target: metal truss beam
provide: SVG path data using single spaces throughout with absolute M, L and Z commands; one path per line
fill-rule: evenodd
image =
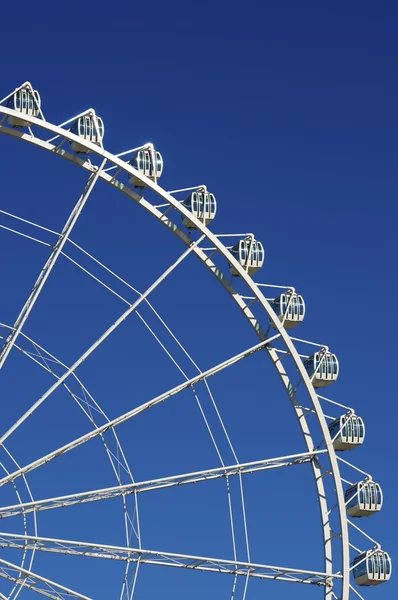
M 248 474 L 273 469 L 308 463 L 317 455 L 327 453 L 326 449 L 322 450 L 262 460 L 182 474 L 123 485 L 94 490 L 24 503 L 4 507 L 0 507 L 0 518 L 6 518 L 28 513 L 54 509 L 96 501 L 106 500 L 122 496 L 191 484 L 244 474 Z
M 65 371 L 48 390 L 0 437 L 0 444 L 3 444 L 6 439 L 48 398 L 59 386 L 63 384 L 68 377 L 73 374 L 80 365 L 119 327 L 137 308 L 173 271 L 192 251 L 202 240 L 202 236 L 188 247 L 177 259 L 171 266 L 167 268 L 133 304 L 91 345 L 74 363 L 70 368 Z
M 295 583 L 310 584 L 318 586 L 326 586 L 330 585 L 329 579 L 330 575 L 323 572 L 247 562 L 227 560 L 216 558 L 131 548 L 43 537 L 34 537 L 5 533 L 0 533 L 0 547 L 23 549 L 34 549 L 38 551 L 96 558 L 134 562 L 170 567 L 207 572 L 221 573 L 261 579 L 277 580 Z M 332 578 L 342 579 L 342 574 L 336 574 Z
M 76 598 L 80 600 L 90 600 L 90 598 L 75 591 L 59 584 L 53 581 L 7 561 L 0 558 L 0 577 L 21 585 L 26 588 L 53 600 L 69 600 L 72 598 Z M 32 549 L 34 548 L 34 543 Z
M 18 336 L 22 329 L 50 274 L 82 211 L 84 206 L 92 192 L 96 184 L 107 159 L 104 159 L 96 172 L 91 175 L 85 187 L 67 220 L 62 231 L 57 240 L 30 293 L 9 335 L 3 345 L 0 351 L 0 369 L 2 368 Z
M 264 348 L 268 344 L 279 337 L 280 333 L 273 336 L 265 340 L 203 372 L 156 397 L 129 411 L 112 420 L 48 454 L 0 479 L 0 486 L 1 486 L 27 473 L 81 445 L 91 440 L 112 428 L 132 418 L 154 406 L 179 393 L 201 381 L 221 371 Z M 66 378 L 62 376 L 57 383 Z
M 242 282 L 247 286 L 249 294 L 255 298 L 280 334 L 287 351 L 291 355 L 316 414 L 329 455 L 336 493 L 341 533 L 341 546 L 343 578 L 340 600 L 349 600 L 349 566 L 350 561 L 348 530 L 343 489 L 336 457 L 319 400 L 292 341 L 261 292 L 260 288 L 248 275 L 218 238 L 194 217 L 197 229 L 206 235 L 208 241 L 229 263 L 233 264 L 240 274 Z M 103 172 L 101 178 L 136 202 L 156 218 L 188 246 L 189 239 L 168 216 L 171 209 L 176 209 L 180 215 L 191 217 L 191 213 L 176 199 L 146 177 L 140 177 L 147 189 L 153 191 L 169 204 L 169 208 L 163 213 L 143 197 L 139 197 L 134 191 L 110 174 Z M 259 322 L 244 299 L 227 283 L 227 279 L 223 273 L 199 247 L 194 252 L 209 269 L 237 303 L 249 322 L 261 339 L 264 333 Z M 332 572 L 332 551 L 330 537 L 329 511 L 325 492 L 319 470 L 313 460 L 314 473 L 321 513 L 326 571 Z M 92 171 L 92 164 L 62 149 L 31 135 L 0 124 L 0 132 L 33 144 L 49 151 L 89 171 Z M 137 172 L 125 161 L 86 141 L 84 146 L 99 158 L 106 157 L 113 166 L 121 171 L 137 176 Z M 73 141 L 80 141 L 72 133 L 36 118 L 30 116 L 29 121 L 34 126 Z M 295 407 L 296 415 L 309 451 L 313 450 L 313 442 L 310 429 L 300 407 Z M 287 374 L 280 366 L 276 352 L 270 348 L 269 353 L 284 384 L 290 400 L 294 404 L 294 398 L 291 393 L 291 384 Z M 14 111 L 0 105 L 0 112 L 5 116 L 18 116 Z M 331 600 L 333 594 L 327 586 L 325 589 L 327 600 Z

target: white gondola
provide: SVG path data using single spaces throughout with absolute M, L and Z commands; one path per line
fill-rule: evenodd
M 329 352 L 322 351 L 318 351 L 304 361 L 304 365 L 311 380 L 314 388 L 322 388 L 327 386 L 338 379 L 339 365 L 336 355 Z
M 136 152 L 133 157 L 129 162 L 133 168 L 156 183 L 157 179 L 159 179 L 163 170 L 163 159 L 160 153 L 152 148 L 145 148 L 147 149 L 142 149 Z M 133 175 L 129 175 L 129 182 L 135 187 L 143 188 L 145 185 L 142 181 Z
M 334 449 L 340 451 L 351 450 L 363 444 L 365 437 L 365 426 L 362 418 L 353 414 L 347 414 L 341 416 L 333 421 L 329 426 L 329 430 L 333 443 Z
M 198 190 L 193 192 L 182 202 L 183 206 L 187 209 L 206 226 L 213 220 L 216 214 L 216 207 L 217 209 L 215 195 L 204 190 Z M 183 225 L 189 229 L 196 229 L 195 224 L 186 216 L 182 215 Z
M 246 271 L 251 275 L 257 271 L 262 267 L 264 260 L 264 249 L 262 243 L 252 238 L 246 238 L 235 244 L 231 250 L 231 252 L 235 258 Z M 230 271 L 235 276 L 240 275 L 233 265 L 229 264 Z
M 34 117 L 38 117 L 40 113 L 40 97 L 38 92 L 29 88 L 24 88 L 19 90 L 18 90 L 8 99 L 7 106 L 20 114 Z M 22 118 L 12 116 L 8 116 L 8 122 L 15 127 L 27 127 L 31 124 Z
M 94 115 L 83 115 L 75 121 L 70 130 L 73 133 L 83 140 L 90 142 L 98 146 L 101 146 L 104 134 L 104 125 L 102 119 Z M 90 151 L 76 141 L 70 141 L 71 148 L 75 153 L 86 154 Z
M 369 550 L 358 555 L 354 559 L 352 563 L 353 569 L 353 575 L 356 583 L 360 586 L 367 586 L 378 585 L 387 581 L 391 578 L 392 566 L 391 559 L 387 552 L 378 549 L 376 550 Z
M 281 322 L 283 322 L 285 328 L 289 329 L 294 327 L 304 320 L 305 312 L 305 305 L 303 297 L 293 292 L 282 293 L 279 297 L 271 301 L 271 306 Z
M 345 493 L 345 498 L 347 513 L 353 517 L 367 517 L 381 510 L 383 501 L 382 491 L 380 485 L 375 482 L 369 480 L 365 480 L 349 487 Z

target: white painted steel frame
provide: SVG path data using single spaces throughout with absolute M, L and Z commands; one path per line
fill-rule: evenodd
M 40 576 L 28 569 L 23 568 L 3 559 L 0 558 L 0 577 L 4 578 L 19 584 L 44 596 L 49 597 L 55 600 L 67 600 L 71 598 L 76 598 L 80 600 L 91 600 L 90 598 L 55 582 L 47 578 Z
M 330 586 L 329 575 L 323 572 L 271 565 L 221 559 L 217 558 L 173 553 L 100 544 L 88 542 L 42 537 L 33 537 L 0 532 L 0 547 L 18 548 L 35 547 L 38 551 L 78 556 L 135 562 L 139 560 L 143 563 L 202 571 L 221 573 L 264 579 L 280 580 L 295 583 L 303 583 L 327 587 Z M 342 579 L 342 574 L 333 574 L 334 579 Z
M 132 418 L 189 388 L 201 381 L 220 372 L 238 362 L 263 349 L 274 340 L 278 338 L 280 334 L 277 334 L 240 353 L 191 378 L 144 403 L 94 429 L 59 448 L 20 468 L 6 476 L 0 478 L 0 487 L 32 471 L 54 459 L 89 441 L 122 423 L 124 423 Z M 61 381 L 62 375 L 57 381 Z
M 127 310 L 87 349 L 63 375 L 59 377 L 55 383 L 0 437 L 0 444 L 3 444 L 14 431 L 64 382 L 88 357 L 129 315 L 133 313 L 136 309 L 159 284 L 163 282 L 166 278 L 202 240 L 200 239 L 194 242 L 191 242 L 188 248 L 183 254 L 178 257 L 176 261 L 161 274 L 133 304 L 129 306 Z
M 16 581 L 14 586 L 9 594 L 8 599 L 13 595 L 15 590 L 14 600 L 18 597 L 22 589 L 22 585 Z M 15 465 L 19 469 L 19 464 L 8 450 L 3 446 L 4 451 Z M 32 493 L 27 481 L 26 478 L 23 478 L 27 493 L 31 500 L 34 501 Z M 21 497 L 20 493 L 15 483 L 13 483 L 14 490 L 16 494 L 17 498 L 21 504 L 23 503 Z M 25 563 L 27 556 L 26 549 L 23 553 L 21 560 L 20 567 L 25 567 Z M 34 561 L 35 550 L 33 550 L 31 554 L 30 559 L 28 565 L 28 569 L 32 569 L 33 559 Z M 35 513 L 33 516 L 33 527 L 36 536 L 38 532 L 37 529 L 37 521 Z M 25 513 L 23 519 L 23 524 L 25 535 L 27 534 L 27 521 Z M 0 463 L 2 469 L 7 473 L 10 473 L 3 464 L 4 463 Z
M 130 165 L 111 153 L 82 139 L 68 131 L 34 117 L 28 117 L 27 121 L 36 126 L 64 139 L 75 141 L 86 147 L 90 153 L 94 154 L 123 171 L 141 180 L 144 185 L 166 201 L 170 206 L 166 213 L 172 208 L 195 223 L 197 229 L 226 260 L 233 265 L 240 276 L 279 333 L 288 353 L 294 362 L 314 409 L 327 449 L 336 491 L 340 526 L 342 567 L 342 581 L 341 600 L 349 600 L 349 544 L 347 520 L 345 510 L 343 489 L 338 464 L 327 425 L 319 400 L 293 342 L 259 288 L 220 240 L 187 209 L 172 196 L 148 178 L 142 175 Z M 191 240 L 183 231 L 164 214 L 142 197 L 107 173 L 101 172 L 100 177 L 121 191 L 143 207 L 167 227 L 187 246 L 191 245 Z M 324 542 L 325 564 L 325 572 L 332 576 L 332 549 L 328 507 L 321 471 L 315 461 L 312 462 L 320 509 Z M 84 160 L 52 144 L 30 134 L 7 127 L 2 122 L 0 132 L 34 144 L 66 159 L 91 172 L 97 169 L 89 160 Z M 294 408 L 308 451 L 312 452 L 315 448 L 307 421 L 301 408 L 295 404 L 295 395 L 287 374 L 277 354 L 272 348 L 268 348 L 268 353 L 276 368 Z M 264 340 L 264 332 L 246 303 L 227 281 L 225 277 L 200 248 L 196 247 L 194 252 L 222 284 L 236 302 L 260 338 Z M 6 117 L 19 115 L 15 111 L 0 105 L 0 113 Z M 325 591 L 325 598 L 332 599 L 332 589 Z
M 106 163 L 106 159 L 104 159 L 97 171 L 90 176 L 77 202 L 67 220 L 60 235 L 38 277 L 8 337 L 0 351 L 0 370 L 3 366 L 5 361 L 37 300 L 44 285 L 64 247 L 86 203 L 98 180 L 101 171 Z
M 266 470 L 279 468 L 308 463 L 316 456 L 328 452 L 324 449 L 309 453 L 303 453 L 249 462 L 188 473 L 139 482 L 61 496 L 7 506 L 0 507 L 0 519 L 11 517 L 21 514 L 25 514 L 66 507 L 89 502 L 105 500 L 131 494 L 140 493 L 184 485 L 191 484 L 239 475 L 260 472 Z
M 36 355 L 32 355 L 32 353 L 24 350 L 15 343 L 15 348 L 16 348 L 35 362 L 36 362 L 52 374 L 57 378 L 60 377 L 54 373 L 49 367 L 45 359 L 42 354 L 43 352 L 47 357 L 48 353 L 43 348 L 39 346 L 29 338 L 22 332 L 21 337 L 24 338 L 30 342 L 34 348 L 39 353 L 38 356 L 43 360 L 44 364 L 37 360 Z M 263 468 L 270 468 L 284 466 L 288 466 L 291 464 L 297 464 L 301 462 L 306 462 L 310 460 L 310 456 L 296 455 L 294 458 L 293 462 L 285 462 L 281 463 L 282 459 L 290 458 L 288 457 L 282 457 L 278 459 L 272 459 L 265 461 L 269 466 Z M 141 544 L 139 532 L 138 507 L 137 502 L 137 497 L 135 494 L 135 501 L 137 520 L 138 531 L 133 530 L 137 537 L 139 543 L 141 548 Z M 207 479 L 198 479 L 192 480 L 192 479 L 182 482 L 183 477 L 186 479 L 188 475 L 193 475 L 192 473 L 190 474 L 186 474 L 186 476 L 182 475 L 183 476 L 176 476 L 180 480 L 179 483 L 191 483 L 202 480 L 202 481 Z M 77 397 L 69 388 L 64 382 L 63 385 L 73 398 L 78 401 Z M 50 360 L 55 362 L 66 369 L 68 368 L 53 356 L 49 355 L 51 357 Z M 77 377 L 75 372 L 72 377 L 78 382 L 81 387 L 84 395 L 85 390 L 88 393 Z M 241 478 L 240 464 L 235 465 L 236 469 L 234 474 L 237 474 Z M 24 509 L 25 510 L 19 511 L 18 514 L 22 514 L 26 515 L 27 513 L 33 511 Z M 137 567 L 134 574 L 133 589 L 135 584 L 136 576 L 138 568 L 138 560 L 137 562 Z M 122 486 L 119 478 L 120 487 L 116 489 L 123 489 L 121 490 L 129 489 L 129 486 Z M 117 494 L 122 496 L 123 502 L 125 503 L 127 493 Z M 225 469 L 225 466 L 221 460 L 223 466 L 215 470 L 217 472 Z M 104 444 L 106 450 L 109 454 L 107 445 L 101 434 L 102 440 Z M 213 475 L 208 472 L 209 478 L 220 477 L 220 475 Z M 11 329 L 11 327 L 5 325 L 0 323 L 0 327 L 4 327 L 7 329 Z M 253 472 L 257 470 L 261 470 L 257 464 L 257 467 L 252 469 L 250 472 Z M 89 397 L 94 404 L 99 408 L 90 394 L 89 393 Z M 109 457 L 113 466 L 113 460 L 114 456 L 111 452 L 111 456 Z M 118 444 L 116 433 L 113 427 L 112 430 Z M 126 574 L 129 567 L 130 562 L 127 562 L 126 567 Z M 176 485 L 172 483 L 168 483 L 167 486 L 163 485 L 163 487 L 170 487 L 170 485 Z M 228 481 L 228 469 L 224 475 Z M 93 423 L 95 426 L 95 423 L 91 416 L 87 415 Z M 97 499 L 104 499 L 111 496 L 103 496 Z M 123 458 L 124 458 L 123 452 L 120 447 L 119 449 Z M 103 416 L 108 420 L 105 414 L 103 414 L 103 411 L 100 411 Z M 34 514 L 38 511 L 36 506 L 33 510 L 35 511 Z M 137 488 L 137 491 L 147 491 L 140 489 L 142 488 Z M 247 560 L 250 562 L 250 557 L 248 552 L 248 556 Z M 13 516 L 17 513 L 14 513 L 7 516 Z M 170 480 L 177 479 L 175 477 L 173 478 L 169 478 Z M 130 306 L 132 305 L 128 302 L 124 301 Z M 250 354 L 252 350 L 251 350 L 245 354 Z M 234 559 L 236 560 L 236 556 L 234 551 Z M 157 316 L 161 320 L 158 314 L 154 311 Z M 208 387 L 206 380 L 205 381 L 205 385 Z M 127 470 L 130 475 L 129 467 Z M 280 463 L 273 465 L 271 463 Z M 121 595 L 123 597 L 123 589 Z M 208 390 L 211 396 L 209 387 Z M 77 262 L 74 263 L 79 266 Z M 323 450 L 318 453 L 324 452 Z M 165 325 L 164 321 L 163 323 L 164 327 Z M 198 370 L 200 374 L 200 369 L 198 369 Z M 195 391 L 194 393 L 195 397 L 196 397 Z M 242 504 L 244 501 L 242 498 Z M 38 239 L 34 241 L 39 241 Z M 18 467 L 20 465 L 15 465 Z M 248 470 L 244 472 L 249 472 Z M 157 489 L 156 487 L 152 489 Z M 81 503 L 80 501 L 76 503 Z M 237 461 L 235 454 L 234 455 Z M 236 580 L 236 577 L 233 579 Z M 182 374 L 184 374 L 182 370 Z M 126 465 L 128 467 L 127 462 Z M 247 581 L 245 585 L 247 585 Z M 32 505 L 32 503 L 29 504 Z M 26 535 L 26 529 L 25 532 Z
M 14 341 L 14 347 L 48 372 L 58 379 L 58 375 L 52 370 L 48 363 L 50 361 L 65 369 L 68 367 L 27 336 L 24 332 L 20 332 L 20 338 L 25 340 L 38 352 L 37 356 L 23 348 Z M 102 434 L 100 437 L 116 478 L 120 485 L 122 485 L 118 467 L 122 468 L 134 484 L 134 480 L 116 432 L 114 428 L 111 428 L 117 451 L 117 457 L 109 448 L 109 443 Z M 132 531 L 136 537 L 140 549 L 141 547 L 141 539 L 137 498 L 136 495 L 134 508 L 136 527 L 134 527 L 134 516 L 132 521 L 127 507 L 126 498 L 123 494 L 122 499 L 125 527 L 126 540 L 128 544 Z M 74 372 L 73 378 L 82 391 L 83 395 L 87 396 L 94 405 L 95 409 L 105 420 L 110 420 Z M 94 417 L 85 410 L 81 405 L 76 395 L 65 382 L 63 386 L 70 395 L 78 404 L 93 425 L 97 427 Z M 125 583 L 129 575 L 129 563 L 127 563 L 120 598 L 130 597 L 127 590 L 127 597 Z M 14 596 L 15 600 L 24 587 L 16 578 L 15 587 L 19 584 L 19 588 Z M 3 444 L 3 448 L 10 457 L 17 468 L 21 467 Z M 32 502 L 35 502 L 25 477 L 22 477 Z M 35 551 L 33 551 L 29 562 L 28 570 L 32 568 Z M 34 511 L 34 527 L 35 535 L 38 535 L 37 530 L 36 515 Z M 137 575 L 138 563 L 132 577 L 133 585 Z M 13 328 L 0 323 L 0 328 L 10 330 Z M 26 551 L 19 566 L 24 567 Z M 28 511 L 23 511 L 25 522 Z M 13 483 L 19 499 L 19 494 L 14 481 Z M 26 523 L 24 523 L 25 534 L 27 535 Z M 39 593 L 44 593 L 39 589 L 34 589 Z M 15 588 L 9 594 L 11 598 Z M 20 499 L 20 504 L 24 504 Z M 4 339 L 1 335 L 0 339 Z

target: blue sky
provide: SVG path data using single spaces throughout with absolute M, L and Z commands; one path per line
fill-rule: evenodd
M 162 153 L 166 165 L 160 182 L 167 190 L 205 183 L 218 199 L 218 215 L 211 229 L 216 232 L 253 231 L 266 247 L 266 261 L 256 281 L 293 285 L 305 296 L 307 310 L 305 322 L 294 332 L 300 337 L 328 344 L 340 358 L 341 376 L 326 395 L 356 409 L 368 425 L 365 445 L 348 457 L 382 484 L 386 502 L 381 513 L 365 521 L 364 528 L 396 558 L 395 477 L 396 467 L 395 342 L 397 330 L 390 304 L 397 290 L 396 206 L 397 186 L 397 7 L 394 2 L 276 3 L 153 2 L 144 7 L 125 2 L 37 6 L 22 2 L 21 19 L 2 30 L 3 54 L 0 98 L 27 79 L 40 91 L 45 118 L 58 124 L 92 105 L 105 122 L 105 148 L 116 153 L 151 140 Z M 253 561 L 322 570 L 319 517 L 311 475 L 305 466 L 247 477 L 245 484 Z M 183 247 L 138 207 L 100 183 L 84 209 L 72 237 L 142 291 L 183 251 Z M 274 372 L 263 357 L 256 356 L 210 383 L 241 460 L 255 460 L 304 450 L 293 415 Z M 153 294 L 153 303 L 203 369 L 255 343 L 254 336 L 231 301 L 192 256 Z M 124 309 L 124 305 L 66 262 L 60 260 L 25 328 L 28 335 L 70 365 Z M 112 417 L 181 382 L 181 376 L 138 320 L 132 316 L 78 373 L 101 406 Z M 210 489 L 207 484 L 143 495 L 141 512 L 143 547 L 168 551 L 232 558 L 225 490 L 219 481 Z M 121 427 L 120 437 L 137 481 L 219 465 L 192 395 L 187 393 Z M 60 231 L 84 184 L 85 174 L 68 164 L 1 135 L 2 209 Z M 89 423 L 62 389 L 8 442 L 21 465 L 88 430 Z M 37 499 L 116 483 L 100 443 L 94 443 L 31 474 L 28 480 Z M 124 545 L 121 506 L 113 501 L 47 513 L 39 523 L 41 535 Z M 11 325 L 48 253 L 48 249 L 1 230 L 1 321 Z M 92 560 L 40 554 L 33 565 L 36 570 L 96 599 L 119 593 L 122 567 Z M 143 566 L 138 579 L 136 598 L 147 600 L 160 593 L 167 598 L 230 597 L 231 579 Z M 3 370 L 0 385 L 5 402 L 3 432 L 51 383 L 50 377 L 15 350 Z M 248 599 L 269 592 L 277 600 L 291 598 L 291 585 L 255 581 L 248 586 Z M 198 389 L 228 462 L 232 463 L 204 389 Z M 398 588 L 394 579 L 371 593 L 376 598 L 393 598 Z M 317 589 L 294 589 L 295 598 L 322 597 Z M 244 560 L 242 521 L 237 519 L 238 555 Z M 168 339 L 148 310 L 142 312 L 164 341 Z M 170 347 L 189 374 L 194 372 L 174 344 Z M 3 505 L 15 502 L 12 488 L 4 487 Z M 135 296 L 118 284 L 114 288 L 130 300 Z M 238 511 L 239 493 L 232 481 Z M 16 226 L 1 215 L 1 224 Z M 14 531 L 10 520 L 3 531 Z

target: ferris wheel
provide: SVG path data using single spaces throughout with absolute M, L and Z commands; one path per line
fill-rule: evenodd
M 120 586 L 111 593 L 122 600 L 148 597 L 140 586 L 140 573 L 146 569 L 155 578 L 161 566 L 182 578 L 206 576 L 227 581 L 226 599 L 249 599 L 252 582 L 275 589 L 280 584 L 299 583 L 303 589 L 313 588 L 314 597 L 339 600 L 364 597 L 362 588 L 388 582 L 392 569 L 390 555 L 362 529 L 362 520 L 382 510 L 383 490 L 370 474 L 350 462 L 365 440 L 365 423 L 353 408 L 323 395 L 323 390 L 339 378 L 339 359 L 326 345 L 290 335 L 304 321 L 305 301 L 294 287 L 262 282 L 260 270 L 265 261 L 264 245 L 251 233 L 213 233 L 211 227 L 218 211 L 216 197 L 204 184 L 166 191 L 158 183 L 164 170 L 162 154 L 150 143 L 114 154 L 104 149 L 105 124 L 92 108 L 55 126 L 44 117 L 39 93 L 28 81 L 0 101 L 0 133 L 65 159 L 85 173 L 85 185 L 61 231 L 53 229 L 50 222 L 0 209 L 0 232 L 45 253 L 45 260 L 14 322 L 1 323 L 0 368 L 5 379 L 12 360 L 39 376 L 38 385 L 20 383 L 37 395 L 14 403 L 11 422 L 0 430 L 2 502 L 0 508 L 0 559 L 1 597 L 11 600 L 34 592 L 55 600 L 96 598 L 77 563 L 92 564 L 99 574 L 110 563 Z M 251 519 L 245 493 L 246 483 L 274 470 L 288 472 L 310 469 L 319 513 L 318 527 L 321 533 L 317 553 L 322 556 L 322 568 L 306 568 L 253 560 L 251 549 Z M 102 181 L 119 193 L 130 210 L 131 200 L 183 246 L 183 251 L 142 291 L 83 244 L 71 239 L 89 198 Z M 212 381 L 257 359 L 265 361 L 266 354 L 291 406 L 304 444 L 302 452 L 242 461 L 212 388 Z M 151 299 L 169 278 L 177 278 L 181 265 L 192 257 L 198 260 L 233 301 L 257 338 L 254 344 L 244 346 L 203 369 Z M 42 340 L 27 334 L 28 325 L 40 307 L 43 294 L 62 262 L 126 306 L 88 345 L 73 354 L 69 363 Z M 145 545 L 145 520 L 140 517 L 141 497 L 153 497 L 165 490 L 181 493 L 186 489 L 207 490 L 222 484 L 229 530 L 227 555 L 176 552 Z M 192 396 L 218 462 L 160 477 L 142 478 L 135 474 L 128 448 L 129 428 L 161 405 L 164 416 L 173 399 L 185 394 Z M 132 314 L 178 372 L 178 381 L 169 386 L 159 383 L 161 391 L 145 400 L 126 404 L 119 389 L 106 413 L 80 371 L 111 342 Z M 50 400 L 61 391 L 74 407 L 69 420 L 77 425 L 74 437 L 59 422 L 51 436 L 51 419 L 57 418 Z M 72 459 L 78 450 L 86 449 L 93 462 L 99 454 L 106 465 L 79 475 L 79 459 Z M 95 539 L 68 537 L 70 513 L 81 531 L 90 518 L 94 518 Z M 120 531 L 119 544 L 109 544 L 100 535 L 107 530 Z M 185 368 L 164 340 L 165 334 L 190 368 Z M 40 431 L 37 417 L 46 407 L 50 411 Z M 119 360 L 116 342 L 111 350 L 115 363 Z M 85 586 L 82 592 L 75 584 L 80 577 Z M 146 353 L 143 345 L 134 357 Z M 224 446 L 233 460 L 226 461 Z M 94 376 L 96 390 L 101 372 Z M 68 475 L 60 476 L 59 463 Z M 61 478 L 68 489 L 56 485 Z M 50 531 L 65 532 L 61 538 Z

